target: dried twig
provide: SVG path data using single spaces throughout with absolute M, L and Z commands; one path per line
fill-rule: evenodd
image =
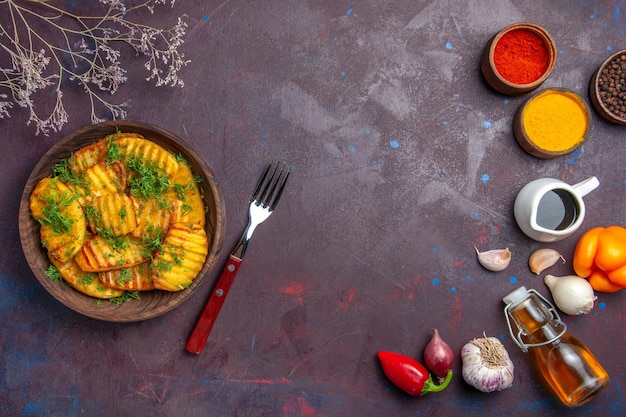
M 185 86 L 178 73 L 189 61 L 177 50 L 183 42 L 187 24 L 179 17 L 175 26 L 169 29 L 159 29 L 129 20 L 127 16 L 140 9 L 146 9 L 153 13 L 155 5 L 164 4 L 169 0 L 142 0 L 138 5 L 126 6 L 124 0 L 100 0 L 107 12 L 97 16 L 83 16 L 60 8 L 44 0 L 0 0 L 0 16 L 4 16 L 0 22 L 0 118 L 10 117 L 9 111 L 15 105 L 28 109 L 30 116 L 27 124 L 33 123 L 36 127 L 36 134 L 48 135 L 50 130 L 59 131 L 68 120 L 68 115 L 63 105 L 63 89 L 68 83 L 81 86 L 90 102 L 92 124 L 104 120 L 98 116 L 101 107 L 115 119 L 126 117 L 127 103 L 111 104 L 103 94 L 114 94 L 123 83 L 127 81 L 126 70 L 122 67 L 120 47 L 124 44 L 132 46 L 137 55 L 148 57 L 144 65 L 149 74 L 146 80 L 154 80 L 156 86 Z M 56 101 L 48 116 L 41 116 L 42 111 L 35 106 L 35 99 L 47 99 L 51 92 Z

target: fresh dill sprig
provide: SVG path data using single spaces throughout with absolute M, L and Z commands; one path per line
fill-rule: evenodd
M 172 183 L 164 169 L 158 166 L 156 161 L 152 161 L 140 158 L 129 158 L 126 162 L 129 169 L 135 172 L 128 178 L 128 184 L 131 194 L 143 200 L 147 200 L 154 197 L 159 203 L 168 206 L 164 194 L 172 187 Z
M 115 236 L 111 229 L 109 228 L 96 227 L 96 233 L 107 241 L 112 248 L 117 251 L 127 249 L 128 243 L 124 236 Z
M 73 202 L 75 201 L 75 196 L 68 193 L 60 193 L 53 196 L 46 196 L 43 199 L 46 204 L 42 209 L 42 218 L 38 218 L 39 223 L 46 226 L 50 226 L 55 234 L 62 234 L 68 232 L 74 224 L 74 219 L 63 213 L 63 209 L 69 206 Z
M 128 302 L 134 299 L 135 300 L 139 300 L 140 296 L 139 291 L 125 291 L 122 295 L 109 299 L 109 301 L 115 304 L 120 305 L 124 303 L 124 302 Z
M 116 133 L 107 137 L 107 146 L 105 152 L 104 160 L 107 166 L 113 164 L 111 163 L 122 161 L 123 155 L 120 149 L 119 145 L 115 140 L 120 138 L 121 132 L 119 129 L 116 129 Z
M 117 281 L 116 280 L 117 285 L 122 285 L 126 282 L 131 281 L 133 277 L 133 273 L 130 269 L 126 268 L 121 270 L 119 275 Z
M 62 279 L 62 277 L 58 269 L 53 265 L 49 265 L 49 266 L 45 272 L 46 276 L 51 280 L 54 281 L 58 281 Z
M 81 186 L 89 185 L 89 181 L 83 175 L 77 174 L 71 169 L 70 164 L 70 160 L 73 156 L 68 159 L 64 159 L 52 167 L 52 176 L 57 179 L 66 184 L 73 184 Z

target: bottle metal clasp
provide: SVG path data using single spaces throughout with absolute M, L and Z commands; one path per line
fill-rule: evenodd
M 544 346 L 552 343 L 562 337 L 567 332 L 567 326 L 561 319 L 555 307 L 544 297 L 534 289 L 529 289 L 526 293 L 536 295 L 542 305 L 550 312 L 552 319 L 562 325 L 562 331 L 550 339 L 543 342 L 531 344 L 524 343 L 521 337 L 523 332 L 516 324 L 515 326 L 518 330 L 516 334 L 513 328 L 513 324 L 510 318 L 510 309 L 520 303 L 510 303 L 505 306 L 504 311 L 508 329 L 513 340 L 523 352 L 528 352 L 528 348 Z

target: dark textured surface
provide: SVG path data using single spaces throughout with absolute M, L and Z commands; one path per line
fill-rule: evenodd
M 587 86 L 594 69 L 612 52 L 626 47 L 626 6 L 623 1 L 325 1 L 189 1 L 159 9 L 152 20 L 167 26 L 185 13 L 190 28 L 182 49 L 192 62 L 184 71 L 185 88 L 155 88 L 144 81 L 140 59 L 116 97 L 133 99 L 128 118 L 155 124 L 183 136 L 207 160 L 224 192 L 227 226 L 220 266 L 247 223 L 247 201 L 261 169 L 273 158 L 288 159 L 295 169 L 276 213 L 258 229 L 204 352 L 199 357 L 184 352 L 185 341 L 219 271 L 182 306 L 160 317 L 139 323 L 115 324 L 86 318 L 56 302 L 34 278 L 19 247 L 17 216 L 22 189 L 37 160 L 61 137 L 90 122 L 81 93 L 66 94 L 70 122 L 61 133 L 35 137 L 24 112 L 14 108 L 10 119 L 3 119 L 0 209 L 0 311 L 2 315 L 0 379 L 0 416 L 407 416 L 414 415 L 513 416 L 617 416 L 624 413 L 626 294 L 599 294 L 598 304 L 588 316 L 565 318 L 571 332 L 585 341 L 608 370 L 613 381 L 603 395 L 579 409 L 566 410 L 534 379 L 527 357 L 513 344 L 506 329 L 501 298 L 521 284 L 549 295 L 541 279 L 530 272 L 526 263 L 531 252 L 544 246 L 558 249 L 568 261 L 549 270 L 553 275 L 571 274 L 571 258 L 578 236 L 589 227 L 625 223 L 626 201 L 624 127 L 606 123 L 593 114 L 590 137 L 583 147 L 572 155 L 547 161 L 528 156 L 516 143 L 512 133 L 513 114 L 525 97 L 507 98 L 488 88 L 480 75 L 479 60 L 483 46 L 494 33 L 512 22 L 527 21 L 543 25 L 556 40 L 559 55 L 554 71 L 542 87 L 567 87 L 588 99 Z M 550 245 L 531 241 L 520 232 L 512 216 L 514 197 L 524 184 L 538 177 L 554 177 L 573 184 L 593 175 L 602 185 L 586 197 L 588 214 L 581 230 L 568 239 Z M 390 350 L 419 357 L 435 326 L 456 353 L 455 378 L 446 391 L 421 398 L 406 398 L 385 379 L 375 355 L 378 350 Z M 484 333 L 502 338 L 516 367 L 516 382 L 509 391 L 482 395 L 462 382 L 458 353 L 465 342 Z M 489 273 L 477 264 L 473 244 L 482 250 L 508 246 L 514 255 L 510 268 L 501 273 Z

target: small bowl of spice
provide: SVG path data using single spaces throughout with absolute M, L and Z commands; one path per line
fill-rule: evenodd
M 603 119 L 616 124 L 626 125 L 626 49 L 612 55 L 604 61 L 594 73 L 591 79 L 589 88 L 590 100 L 597 112 Z
M 544 159 L 551 159 L 571 153 L 583 144 L 589 131 L 591 115 L 587 105 L 580 95 L 572 91 L 561 88 L 551 88 L 537 92 L 526 100 L 519 108 L 515 116 L 513 126 L 515 137 L 521 147 L 533 156 Z
M 556 62 L 557 52 L 555 42 L 549 33 L 541 26 L 530 23 L 516 23 L 506 27 L 491 38 L 484 48 L 481 60 L 481 69 L 484 77 L 488 84 L 498 92 L 508 95 L 519 95 L 534 90 L 545 81 L 552 71 Z

